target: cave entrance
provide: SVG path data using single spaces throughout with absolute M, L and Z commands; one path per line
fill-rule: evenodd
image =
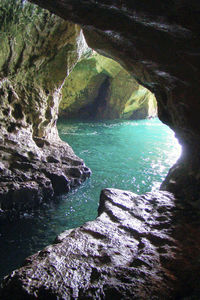
M 102 120 L 131 119 L 142 119 L 154 117 L 157 115 L 157 105 L 155 96 L 148 90 L 144 87 L 138 84 L 131 74 L 130 74 L 117 62 L 109 58 L 103 56 L 93 51 L 90 51 L 89 57 L 84 58 L 79 62 L 77 64 L 66 80 L 62 90 L 62 100 L 59 107 L 59 116 L 68 119 Z
M 155 96 L 145 88 L 137 83 L 133 77 L 117 63 L 96 53 L 92 52 L 90 57 L 84 59 L 78 63 L 65 82 L 63 90 L 63 97 L 59 109 L 60 117 L 57 125 L 61 139 L 70 144 L 77 155 L 83 159 L 87 166 L 91 168 L 93 175 L 77 191 L 63 197 L 64 201 L 65 211 L 70 211 L 67 217 L 71 226 L 77 226 L 96 217 L 99 200 L 100 191 L 105 188 L 116 188 L 130 191 L 140 194 L 159 188 L 169 169 L 175 162 L 180 154 L 181 149 L 172 131 L 157 118 L 157 105 Z
M 63 231 L 80 225 L 96 217 L 100 191 L 104 188 L 111 187 L 132 190 L 137 193 L 143 193 L 155 187 L 150 185 L 151 181 L 157 184 L 162 181 L 169 167 L 173 164 L 174 156 L 173 157 L 174 142 L 172 133 L 160 133 L 161 123 L 156 119 L 148 119 L 156 116 L 157 112 L 156 100 L 154 95 L 136 82 L 133 77 L 118 64 L 109 59 L 92 52 L 92 55 L 78 63 L 65 82 L 63 89 L 63 98 L 60 105 L 59 114 L 62 119 L 58 123 L 58 128 L 61 138 L 70 144 L 78 156 L 80 156 L 93 171 L 92 177 L 88 180 L 76 191 L 71 191 L 69 195 L 62 196 L 62 201 L 39 218 L 33 218 L 29 220 L 29 216 L 19 222 L 10 238 L 10 248 L 4 243 L 6 249 L 2 248 L 2 253 L 13 253 L 13 249 L 19 249 L 19 239 L 21 243 L 26 256 L 42 248 L 54 239 L 56 235 Z M 13 117 L 19 121 L 23 117 L 21 105 L 17 104 L 13 108 Z M 152 135 L 156 144 L 156 151 L 152 151 L 151 143 Z M 4 270 L 10 265 L 12 255 L 5 255 L 10 258 Z M 51 118 L 51 114 L 48 109 L 45 118 Z M 11 126 L 8 131 L 12 132 L 15 128 Z M 171 164 L 163 165 L 162 161 L 168 162 Z M 10 227 L 5 224 L 5 232 Z M 13 260 L 16 264 L 16 251 Z M 21 252 L 17 252 L 17 257 L 20 258 Z M 50 94 L 47 88 L 44 93 Z M 51 163 L 56 162 L 50 157 Z M 8 116 L 6 110 L 3 115 Z M 37 121 L 34 126 L 38 128 Z M 78 122 L 73 120 L 79 118 Z M 55 77 L 51 77 L 52 82 Z
M 97 119 L 104 115 L 105 111 L 106 111 L 107 105 L 106 99 L 108 96 L 110 85 L 110 80 L 109 76 L 105 76 L 105 78 L 103 82 L 102 82 L 100 86 L 96 97 L 95 97 L 93 102 L 86 105 L 82 107 L 78 110 L 78 116 L 83 119 Z

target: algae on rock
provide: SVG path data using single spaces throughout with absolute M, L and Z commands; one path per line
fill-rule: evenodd
M 77 185 L 89 175 L 88 169 L 84 165 L 83 161 L 76 156 L 70 146 L 60 140 L 57 132 L 56 123 L 61 92 L 63 82 L 85 50 L 86 46 L 82 33 L 79 27 L 56 16 L 34 5 L 24 1 L 2 0 L 0 4 L 0 27 L 1 31 L 0 40 L 0 101 L 1 105 L 0 114 L 0 124 L 1 128 L 0 137 L 1 142 L 0 153 L 1 160 L 0 171 L 0 205 L 2 210 L 20 209 L 37 206 L 44 198 L 48 198 L 57 193 L 67 192 L 71 186 Z M 73 171 L 74 167 L 79 169 L 79 177 L 77 172 Z
M 154 95 L 145 88 L 139 85 L 133 77 L 118 63 L 109 58 L 103 56 L 93 52 L 91 56 L 83 59 L 79 62 L 77 64 L 66 80 L 62 90 L 63 96 L 59 108 L 59 115 L 71 118 L 81 117 L 102 119 L 116 119 L 120 118 L 125 119 L 141 119 L 156 116 L 157 112 L 156 100 Z

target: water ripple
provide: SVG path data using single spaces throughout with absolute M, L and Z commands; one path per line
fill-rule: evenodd
M 83 184 L 79 189 L 59 198 L 57 203 L 45 210 L 39 212 L 34 215 L 26 215 L 16 223 L 2 223 L 0 229 L 0 256 L 1 266 L 0 275 L 1 277 L 20 265 L 27 256 L 37 251 L 53 241 L 57 234 L 69 228 L 77 227 L 87 221 L 96 218 L 100 192 L 104 188 L 111 187 L 130 190 L 136 193 L 142 193 L 159 188 L 160 184 L 166 175 L 169 169 L 179 157 L 181 148 L 174 136 L 174 133 L 157 119 L 152 120 L 132 121 L 84 122 L 59 122 L 58 127 L 61 138 L 70 144 L 75 151 L 77 155 L 81 157 L 92 170 L 92 177 Z

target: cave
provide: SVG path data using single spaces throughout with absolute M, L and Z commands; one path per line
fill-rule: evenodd
M 200 295 L 198 279 L 199 271 L 199 207 L 200 203 L 199 140 L 200 131 L 199 114 L 199 77 L 200 73 L 199 36 L 200 29 L 199 20 L 200 6 L 199 1 L 182 1 L 176 0 L 164 2 L 160 0 L 144 1 L 122 1 L 106 0 L 102 1 L 56 0 L 31 0 L 36 6 L 25 1 L 3 0 L 0 5 L 1 41 L 0 72 L 0 121 L 1 125 L 0 148 L 0 215 L 2 219 L 7 218 L 19 217 L 22 211 L 34 209 L 47 201 L 53 201 L 55 196 L 79 186 L 90 176 L 91 171 L 80 158 L 75 155 L 71 147 L 59 139 L 56 124 L 63 83 L 87 48 L 83 38 L 83 33 L 88 45 L 97 52 L 117 61 L 142 85 L 154 93 L 157 99 L 159 119 L 174 131 L 183 148 L 181 157 L 171 169 L 159 190 L 142 195 L 137 195 L 129 191 L 107 188 L 101 192 L 97 219 L 77 228 L 68 230 L 59 235 L 53 244 L 26 259 L 24 265 L 7 276 L 2 283 L 0 293 L 1 299 L 174 299 L 198 299 Z M 101 84 L 109 86 L 109 80 Z
M 79 110 L 77 115 L 81 117 L 79 118 L 90 119 L 96 119 L 98 112 L 104 111 L 106 106 L 106 94 L 107 94 L 110 83 L 109 84 L 109 79 L 107 76 L 99 88 L 98 94 L 96 98 L 94 99 L 94 103 L 90 104 L 89 104 L 85 106 Z
M 80 108 L 76 113 L 76 114 L 72 112 L 72 114 L 70 111 L 70 115 L 69 118 L 73 117 L 76 118 L 84 119 L 88 120 L 89 119 L 94 120 L 97 118 L 98 112 L 102 111 L 102 113 L 105 109 L 106 105 L 106 96 L 110 85 L 109 81 L 109 77 L 106 77 L 104 81 L 102 83 L 99 88 L 98 93 L 93 103 L 89 103 Z M 65 114 L 66 116 L 66 111 Z
M 88 105 L 79 110 L 79 114 L 81 117 L 85 117 L 86 119 L 91 118 L 91 119 L 95 119 L 98 113 L 99 112 L 104 111 L 106 106 L 106 95 L 110 84 L 109 82 L 109 78 L 107 77 L 103 82 L 100 87 L 99 90 L 97 97 L 95 99 L 94 104 L 90 105 Z
M 157 117 L 157 104 L 154 94 L 144 87 L 139 84 L 130 73 L 123 68 L 120 64 L 110 58 L 103 56 L 88 48 L 85 54 L 67 77 L 62 88 L 62 98 L 59 105 L 59 117 L 66 119 L 89 119 L 93 120 L 142 119 Z

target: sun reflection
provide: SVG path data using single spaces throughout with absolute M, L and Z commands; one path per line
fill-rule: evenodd
M 163 152 L 163 154 L 165 158 L 165 163 L 164 165 L 162 160 L 155 160 L 151 162 L 151 167 L 153 171 L 153 172 L 161 174 L 163 174 L 162 178 L 162 182 L 165 179 L 166 175 L 166 169 L 167 171 L 166 165 L 170 165 L 173 166 L 177 161 L 180 157 L 182 152 L 182 147 L 179 143 L 173 132 L 171 132 L 171 136 L 170 134 L 167 139 L 168 139 L 167 142 L 170 146 L 170 152 L 169 149 Z M 150 190 L 154 191 L 159 189 L 161 184 L 160 181 L 154 181 L 152 185 L 152 189 Z M 171 142 L 171 141 L 173 140 L 173 146 Z
M 172 165 L 176 163 L 176 162 L 179 158 L 180 157 L 182 152 L 182 148 L 178 141 L 175 137 L 173 133 L 173 146 L 171 146 L 171 150 L 167 157 L 167 162 Z

